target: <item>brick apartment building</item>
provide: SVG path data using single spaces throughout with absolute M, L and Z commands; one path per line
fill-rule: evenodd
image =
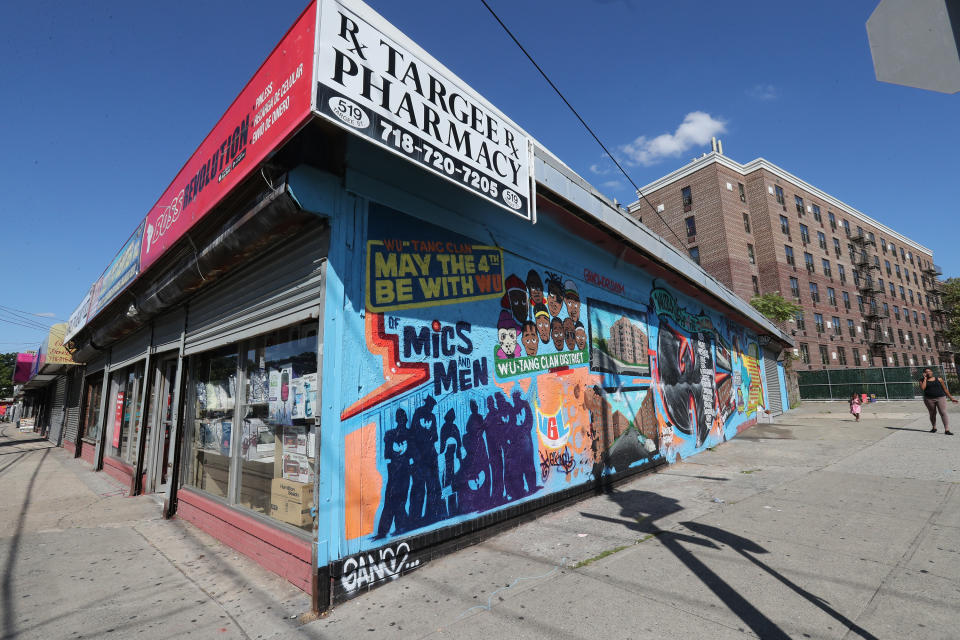
M 683 251 L 745 300 L 766 292 L 778 292 L 804 308 L 786 327 L 796 338 L 797 370 L 873 366 L 925 366 L 938 363 L 953 369 L 953 347 L 943 336 L 945 315 L 940 294 L 940 270 L 933 262 L 932 251 L 764 159 L 741 164 L 723 155 L 720 147 L 640 189 L 646 198 L 629 205 L 629 213 Z

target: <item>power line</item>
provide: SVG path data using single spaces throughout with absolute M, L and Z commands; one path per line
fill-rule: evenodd
M 46 318 L 54 322 L 62 322 L 63 320 L 44 314 L 40 314 L 31 312 L 27 312 L 23 310 L 17 309 L 3 305 L 0 305 L 0 309 L 6 310 L 6 311 L 18 314 L 37 317 Z
M 681 246 L 685 245 L 673 228 L 669 226 L 654 206 L 649 201 L 634 181 L 582 117 L 533 58 L 531 55 L 485 0 L 480 0 L 494 18 L 525 55 L 528 59 L 589 133 L 634 188 L 638 196 L 645 202 L 677 239 Z
M 26 328 L 33 330 L 47 332 L 45 331 L 49 331 L 50 327 L 36 326 L 7 319 L 0 317 L 0 322 L 4 322 L 9 324 Z
M 11 322 L 15 322 L 22 325 L 44 330 L 49 330 L 50 326 L 33 320 L 29 318 L 25 318 L 5 311 L 0 308 L 0 320 L 5 320 Z

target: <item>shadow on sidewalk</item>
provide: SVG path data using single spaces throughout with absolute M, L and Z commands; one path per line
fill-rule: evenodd
M 31 494 L 41 468 L 50 452 L 49 448 L 44 450 L 42 455 L 26 487 L 24 498 L 18 517 L 15 533 L 10 540 L 7 558 L 3 570 L 2 582 L 0 582 L 0 608 L 3 614 L 3 639 L 14 638 L 16 633 L 15 615 L 13 593 L 13 581 L 15 568 L 26 518 L 32 498 Z
M 617 523 L 639 532 L 654 536 L 760 638 L 775 640 L 789 640 L 789 635 L 696 556 L 684 545 L 693 545 L 719 550 L 721 545 L 727 546 L 844 625 L 852 632 L 867 640 L 877 640 L 875 636 L 863 629 L 831 607 L 827 601 L 803 589 L 752 555 L 769 553 L 763 547 L 748 539 L 713 526 L 692 522 L 679 523 L 696 535 L 661 529 L 655 522 L 666 516 L 678 513 L 683 509 L 676 500 L 651 492 L 639 490 L 615 491 L 608 492 L 609 498 L 621 507 L 621 519 L 581 512 L 583 517 Z

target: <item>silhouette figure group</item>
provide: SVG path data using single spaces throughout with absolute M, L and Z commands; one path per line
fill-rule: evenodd
M 499 392 L 486 398 L 486 415 L 481 416 L 477 402 L 470 400 L 470 412 L 462 435 L 456 423 L 456 413 L 452 408 L 446 412 L 438 434 L 435 398 L 428 395 L 409 420 L 405 409 L 397 408 L 395 415 L 395 426 L 384 433 L 383 442 L 388 478 L 376 538 L 382 538 L 422 527 L 454 515 L 483 511 L 526 496 L 538 490 L 533 439 L 533 415 L 530 405 L 518 390 L 512 394 L 512 402 Z M 440 458 L 444 461 L 441 475 Z

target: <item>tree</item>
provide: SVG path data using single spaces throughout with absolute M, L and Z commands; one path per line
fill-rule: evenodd
M 12 380 L 15 369 L 17 353 L 2 353 L 0 356 L 0 398 L 12 397 L 13 393 L 13 382 Z
M 750 304 L 766 317 L 777 323 L 783 323 L 792 318 L 803 309 L 802 307 L 787 300 L 782 297 L 779 292 L 775 292 L 753 297 L 750 301 Z
M 950 278 L 942 282 L 942 293 L 941 297 L 943 306 L 947 313 L 944 324 L 944 337 L 948 341 L 956 348 L 960 345 L 960 278 Z M 953 354 L 956 360 L 957 354 Z

